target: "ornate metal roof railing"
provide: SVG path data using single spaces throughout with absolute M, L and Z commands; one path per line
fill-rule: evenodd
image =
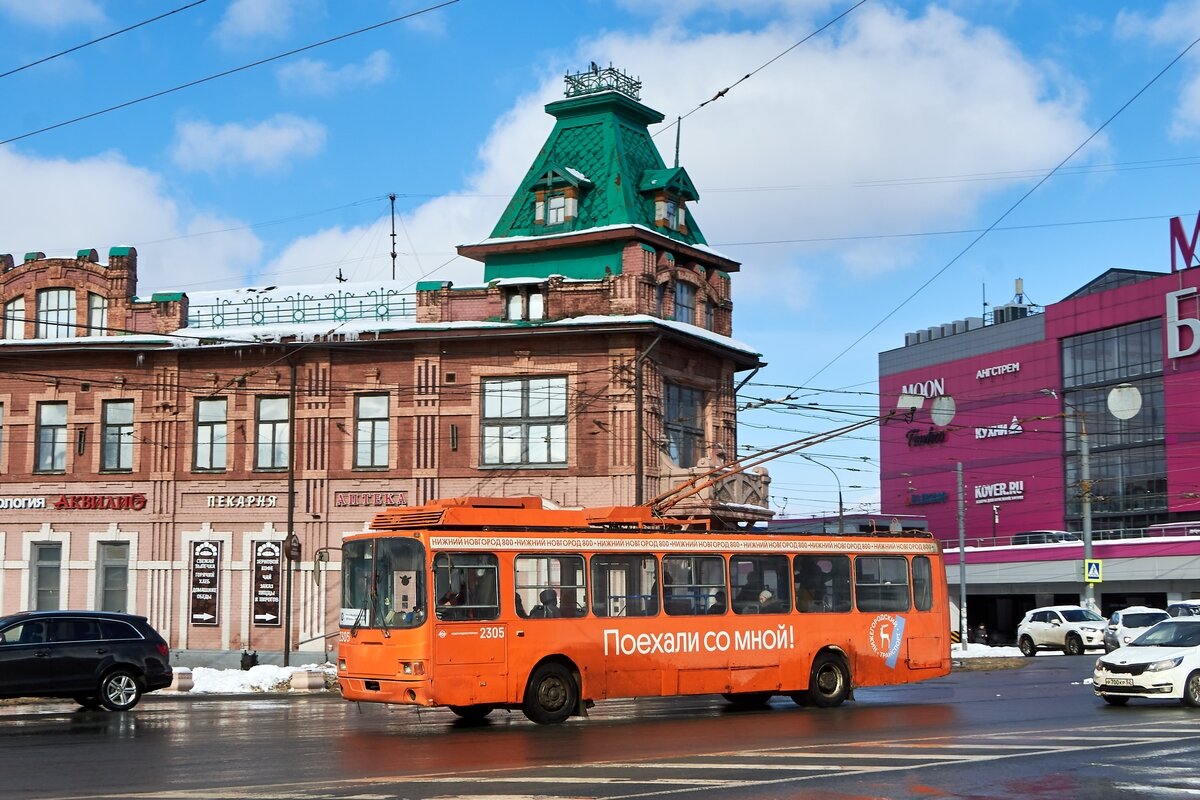
M 279 299 L 263 292 L 234 299 L 218 299 L 215 303 L 189 306 L 188 328 L 215 329 L 244 326 L 299 324 L 314 322 L 343 322 L 348 320 L 409 321 L 416 320 L 416 295 L 381 287 L 377 289 L 352 291 L 335 290 L 324 294 L 296 291 Z
M 641 81 L 611 66 L 600 68 L 593 62 L 589 70 L 574 74 L 565 75 L 566 90 L 565 94 L 568 98 L 611 90 L 614 90 L 640 101 Z

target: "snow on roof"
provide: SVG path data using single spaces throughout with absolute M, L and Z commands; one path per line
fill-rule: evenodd
M 563 168 L 578 180 L 582 182 L 591 182 L 583 173 L 571 167 L 565 167 Z
M 647 315 L 590 315 L 538 323 L 467 321 L 433 323 L 364 319 L 332 324 L 328 322 L 247 326 L 202 330 L 193 334 L 187 329 L 181 329 L 177 335 L 188 338 L 172 342 L 179 347 L 220 344 L 223 339 L 233 343 L 256 342 L 277 342 L 285 338 L 294 338 L 300 341 L 314 341 L 327 338 L 339 338 L 345 341 L 355 341 L 385 332 L 424 331 L 523 329 L 523 330 L 608 325 L 635 325 L 654 324 L 746 354 L 760 356 L 760 352 L 746 343 L 694 325 Z
M 695 248 L 732 262 L 739 263 L 736 259 L 722 253 L 705 244 L 694 244 L 673 239 L 660 232 L 640 224 L 627 224 L 621 223 L 587 228 L 582 230 L 534 236 L 514 236 L 490 237 L 466 246 L 476 246 L 524 241 L 539 241 L 574 237 L 611 230 L 621 230 L 635 228 L 646 232 L 675 246 L 686 246 Z

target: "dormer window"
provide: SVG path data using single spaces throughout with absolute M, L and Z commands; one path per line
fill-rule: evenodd
M 566 220 L 566 197 L 563 195 L 552 195 L 547 198 L 546 207 L 546 225 L 556 225 L 563 224 Z
M 669 228 L 674 230 L 679 228 L 679 202 L 673 198 L 669 198 L 665 201 L 664 214 L 665 225 Z
M 560 226 L 572 224 L 579 215 L 580 198 L 593 185 L 583 174 L 571 168 L 551 164 L 547 164 L 544 172 L 530 187 L 534 194 L 534 224 L 541 226 Z
M 545 319 L 545 294 L 544 289 L 541 285 L 533 286 L 510 287 L 506 290 L 505 303 L 505 319 L 509 321 L 539 321 Z

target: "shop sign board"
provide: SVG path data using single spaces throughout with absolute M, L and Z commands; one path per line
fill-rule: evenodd
M 281 623 L 281 597 L 280 586 L 282 551 L 281 543 L 275 541 L 253 542 L 254 561 L 252 586 L 253 598 L 253 625 L 263 627 L 278 627 Z
M 212 540 L 193 541 L 191 556 L 190 615 L 191 624 L 195 626 L 215 626 L 219 624 L 220 590 L 221 542 Z

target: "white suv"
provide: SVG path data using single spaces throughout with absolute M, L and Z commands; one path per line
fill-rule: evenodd
M 1071 655 L 1083 655 L 1087 649 L 1102 649 L 1104 645 L 1103 633 L 1106 623 L 1104 618 L 1092 611 L 1080 606 L 1049 606 L 1028 611 L 1017 628 L 1018 645 L 1025 656 L 1034 656 L 1039 649 L 1060 650 Z

